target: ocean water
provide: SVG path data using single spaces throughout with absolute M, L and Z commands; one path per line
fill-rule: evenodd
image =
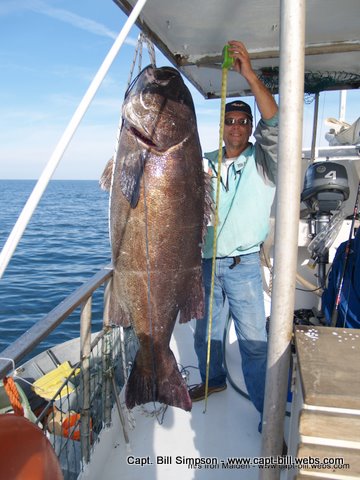
M 0 282 L 0 352 L 46 314 L 95 273 L 111 261 L 108 227 L 108 193 L 101 190 L 97 181 L 67 181 L 53 180 L 49 184 Z M 33 180 L 0 180 L 0 248 L 2 248 L 35 184 Z M 38 347 L 35 354 L 55 344 L 79 336 L 79 308 Z M 93 330 L 99 329 L 102 321 L 101 316 L 103 289 L 93 296 Z

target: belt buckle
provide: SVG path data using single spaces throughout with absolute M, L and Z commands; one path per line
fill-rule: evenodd
M 228 267 L 231 269 L 233 269 L 236 265 L 240 264 L 241 260 L 241 257 L 239 256 L 233 256 L 235 257 L 231 257 L 233 258 L 233 263 Z

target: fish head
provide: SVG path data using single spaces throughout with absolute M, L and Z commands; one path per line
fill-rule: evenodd
M 191 95 L 180 74 L 177 70 L 171 67 L 156 68 L 148 65 L 137 77 L 126 92 L 122 110 L 123 128 L 127 129 L 130 135 L 134 136 L 139 145 L 148 150 L 164 152 L 177 145 L 181 144 L 191 133 L 196 126 L 195 110 Z

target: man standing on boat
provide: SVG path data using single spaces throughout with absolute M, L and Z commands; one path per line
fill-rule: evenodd
M 229 53 L 234 59 L 233 69 L 246 79 L 256 100 L 261 117 L 254 133 L 256 141 L 254 145 L 249 142 L 253 126 L 253 115 L 249 105 L 239 100 L 227 103 L 225 109 L 223 160 L 221 167 L 221 189 L 219 203 L 219 220 L 217 228 L 217 246 L 210 362 L 209 369 L 208 395 L 226 389 L 226 374 L 223 363 L 221 312 L 226 296 L 234 323 L 242 358 L 242 367 L 246 386 L 251 400 L 262 417 L 265 383 L 267 347 L 266 323 L 259 250 L 268 233 L 270 212 L 274 197 L 277 166 L 278 108 L 274 98 L 252 69 L 250 58 L 244 44 L 238 41 L 229 41 Z M 195 332 L 195 349 L 198 359 L 202 383 L 189 390 L 193 402 L 205 399 L 206 362 L 207 356 L 207 331 L 213 248 L 214 227 L 208 227 L 203 252 L 203 274 L 206 298 L 206 311 L 204 319 L 197 320 Z M 206 169 L 211 176 L 215 193 L 218 167 L 218 150 L 204 155 L 208 165 Z

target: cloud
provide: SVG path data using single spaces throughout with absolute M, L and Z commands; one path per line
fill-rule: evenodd
M 114 40 L 118 37 L 118 32 L 113 31 L 102 24 L 91 19 L 78 15 L 67 10 L 53 7 L 41 0 L 17 0 L 16 2 L 12 1 L 2 1 L 0 5 L 0 15 L 5 15 L 13 13 L 17 13 L 26 10 L 35 12 L 58 20 L 95 35 L 107 37 Z M 129 45 L 136 45 L 137 41 L 135 39 L 127 38 L 125 42 Z
M 75 27 L 96 35 L 108 37 L 114 39 L 117 37 L 117 33 L 112 31 L 102 24 L 95 21 L 79 15 L 73 13 L 67 10 L 52 7 L 48 5 L 41 1 L 30 1 L 28 7 L 29 9 L 33 11 L 56 19 L 71 25 Z

